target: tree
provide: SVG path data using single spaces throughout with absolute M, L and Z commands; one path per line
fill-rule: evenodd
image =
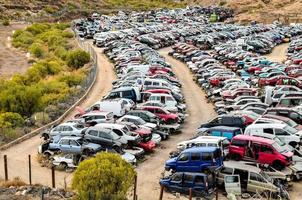
M 67 65 L 72 68 L 77 69 L 83 66 L 90 61 L 90 57 L 88 53 L 82 50 L 77 50 L 70 52 L 67 56 Z
M 103 152 L 97 154 L 95 158 L 88 159 L 81 162 L 74 174 L 72 182 L 72 188 L 78 191 L 78 199 L 84 200 L 88 199 L 99 200 L 127 200 L 127 192 L 134 182 L 134 178 L 136 173 L 134 169 L 130 164 L 125 161 L 117 154 Z

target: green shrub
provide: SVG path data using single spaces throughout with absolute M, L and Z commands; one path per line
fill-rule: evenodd
M 78 69 L 83 66 L 90 61 L 90 57 L 88 53 L 82 50 L 74 50 L 76 51 L 69 52 L 66 59 L 67 60 L 67 64 L 70 68 L 71 67 L 75 69 Z
M 13 38 L 12 43 L 14 47 L 18 48 L 19 47 L 28 49 L 27 48 L 34 42 L 34 38 L 33 35 L 29 32 L 21 30 L 17 30 L 19 31 L 15 31 L 14 35 L 13 33 Z
M 39 58 L 43 57 L 45 53 L 45 50 L 44 50 L 42 45 L 39 43 L 33 43 L 29 48 L 29 52 L 36 57 Z
M 57 47 L 53 49 L 55 56 L 56 56 L 61 59 L 64 60 L 66 60 L 67 55 L 67 51 L 64 47 L 58 46 Z
M 84 73 L 78 72 L 80 71 L 76 71 L 74 72 L 66 73 L 62 75 L 59 77 L 59 81 L 64 82 L 70 87 L 78 85 L 83 81 L 84 77 Z
M 8 112 L 4 112 L 6 113 L 0 113 L 0 128 L 11 128 L 20 127 L 24 125 L 24 120 L 20 114 L 16 113 Z
M 55 13 L 56 10 L 52 7 L 48 5 L 49 6 L 44 7 L 44 9 L 43 10 L 48 13 L 51 14 Z
M 36 23 L 34 24 L 33 24 L 30 26 L 26 28 L 26 32 L 27 31 L 33 34 L 34 35 L 40 34 L 44 32 L 45 32 L 51 28 L 52 27 L 48 24 L 44 23 Z
M 7 26 L 11 25 L 10 24 L 10 23 L 8 19 L 4 19 L 6 20 L 3 20 L 2 25 Z
M 116 154 L 103 152 L 104 153 L 98 153 L 95 158 L 91 158 L 80 163 L 80 164 L 74 174 L 72 181 L 72 185 L 73 189 L 77 190 L 78 194 L 78 199 L 82 200 L 91 199 L 100 199 L 104 200 L 108 199 L 113 200 L 127 200 L 127 193 L 130 187 L 133 185 L 136 172 L 132 166 L 121 158 L 120 155 Z

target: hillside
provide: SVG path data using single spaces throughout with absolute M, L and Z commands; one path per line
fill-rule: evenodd
M 94 11 L 104 14 L 109 14 L 116 11 L 121 10 L 145 10 L 157 8 L 169 8 L 184 7 L 185 3 L 180 2 L 176 2 L 172 0 L 149 0 L 145 1 L 135 0 L 88 0 L 90 1 L 82 0 L 0 0 L 0 19 L 7 18 L 19 20 L 35 21 L 40 20 L 62 20 L 66 19 L 75 18 L 87 15 Z
M 234 9 L 236 14 L 234 20 L 239 22 L 246 23 L 252 21 L 256 21 L 266 23 L 270 23 L 279 18 L 282 22 L 288 23 L 295 22 L 301 22 L 302 16 L 301 10 L 302 8 L 302 0 L 215 0 L 195 0 L 194 3 L 198 2 L 199 4 L 208 6 L 214 3 L 217 5 L 223 6 Z

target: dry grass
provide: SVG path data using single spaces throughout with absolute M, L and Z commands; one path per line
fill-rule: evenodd
M 18 177 L 16 177 L 12 180 L 8 180 L 8 181 L 1 180 L 0 183 L 0 187 L 8 188 L 12 186 L 17 187 L 28 185 Z

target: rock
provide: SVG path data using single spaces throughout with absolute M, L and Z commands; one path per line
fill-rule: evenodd
M 27 194 L 27 190 L 23 190 L 21 193 L 22 195 L 26 195 Z
M 19 191 L 15 193 L 16 196 L 20 196 L 21 195 L 21 191 Z

